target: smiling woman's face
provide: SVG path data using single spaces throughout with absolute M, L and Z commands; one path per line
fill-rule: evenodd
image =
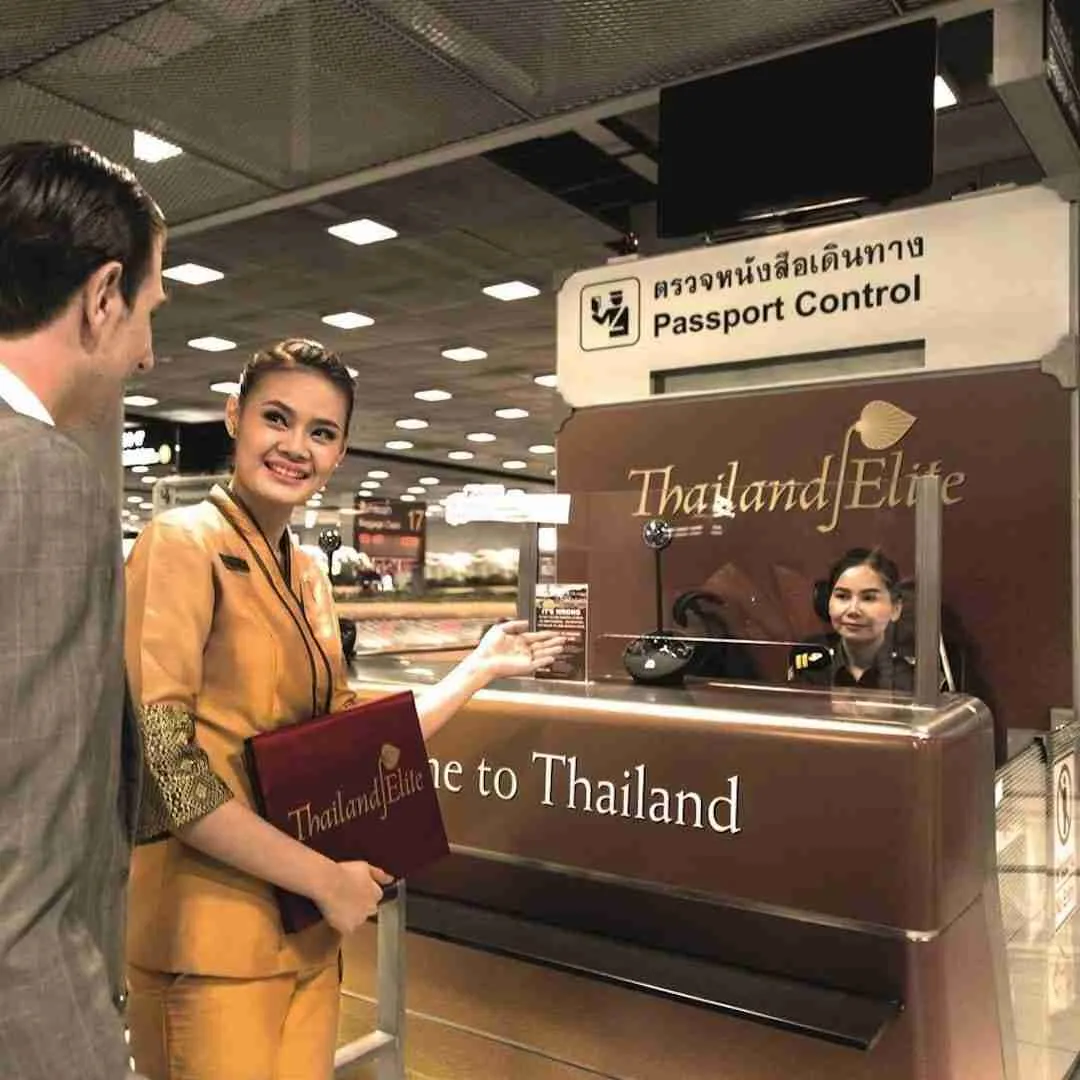
M 881 646 L 888 626 L 900 618 L 902 606 L 900 601 L 894 600 L 882 576 L 870 566 L 864 564 L 849 568 L 835 582 L 829 601 L 829 615 L 833 628 L 841 637 L 854 645 Z
M 228 408 L 229 425 L 235 436 L 234 484 L 242 497 L 279 505 L 300 506 L 325 485 L 345 452 L 347 402 L 341 389 L 318 371 L 299 367 L 264 373 L 242 403 L 231 398 Z

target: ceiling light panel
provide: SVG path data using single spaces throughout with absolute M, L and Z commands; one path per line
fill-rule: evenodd
M 501 408 L 494 411 L 494 415 L 500 419 L 509 420 L 515 420 L 527 418 L 530 414 L 527 410 L 519 408 Z
M 148 133 L 136 129 L 133 133 L 133 154 L 136 160 L 151 163 L 156 163 L 176 157 L 184 153 L 182 148 Z
M 189 347 L 203 351 L 214 352 L 222 352 L 231 350 L 237 347 L 236 343 L 228 339 L 211 335 L 192 339 L 187 342 Z
M 333 236 L 359 246 L 366 245 L 395 238 L 398 234 L 396 230 L 370 219 L 363 218 L 330 227 L 327 231 Z
M 352 330 L 373 325 L 375 320 L 367 315 L 353 311 L 344 311 L 324 316 L 320 320 L 325 324 L 343 330 Z
M 486 432 L 473 432 L 466 435 L 467 440 L 477 443 L 488 443 L 496 441 L 496 435 Z
M 439 389 L 427 389 L 415 392 L 414 397 L 417 399 L 428 402 L 439 402 L 453 399 L 453 395 L 449 392 Z
M 461 450 L 448 452 L 448 458 L 452 460 L 463 461 L 471 460 L 476 456 L 473 452 Z
M 418 418 L 402 418 L 395 421 L 395 426 L 401 429 L 408 430 L 419 430 L 427 428 L 429 425 L 428 421 Z
M 488 353 L 481 349 L 469 346 L 449 348 L 442 351 L 441 355 L 445 358 L 460 362 L 468 362 L 487 358 Z
M 224 273 L 218 270 L 195 263 L 184 263 L 167 269 L 162 272 L 162 276 L 170 280 L 193 286 L 200 286 L 221 280 L 225 277 Z
M 531 298 L 539 295 L 540 290 L 531 284 L 518 280 L 514 280 L 486 287 L 482 290 L 485 294 L 496 299 L 507 302 Z
M 412 442 L 405 440 L 391 440 L 384 444 L 387 449 L 394 450 L 409 450 L 413 449 L 414 445 Z
M 958 102 L 957 96 L 949 84 L 941 75 L 936 75 L 934 83 L 934 109 L 939 110 L 955 106 Z

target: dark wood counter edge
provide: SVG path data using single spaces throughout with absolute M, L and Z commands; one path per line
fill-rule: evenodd
M 802 981 L 672 954 L 592 934 L 556 927 L 462 903 L 410 893 L 407 909 L 407 928 L 417 934 L 589 978 L 865 1052 L 872 1049 L 884 1030 L 902 1011 L 902 1003 L 842 991 Z

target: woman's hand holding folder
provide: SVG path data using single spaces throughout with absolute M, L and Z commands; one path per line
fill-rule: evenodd
M 393 883 L 393 876 L 381 869 L 362 861 L 352 861 L 332 864 L 335 869 L 328 874 L 325 887 L 313 898 L 325 919 L 335 931 L 343 935 L 352 933 L 376 913 L 377 906 L 383 895 L 383 887 Z

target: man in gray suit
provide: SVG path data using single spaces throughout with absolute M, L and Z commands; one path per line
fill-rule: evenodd
M 77 144 L 26 143 L 0 148 L 0 1079 L 14 1080 L 124 1080 L 129 1059 L 118 1009 L 123 983 L 123 899 L 138 790 L 139 739 L 126 704 L 119 511 L 98 470 L 65 431 L 91 427 L 108 415 L 130 374 L 153 365 L 150 314 L 162 300 L 161 264 L 165 230 L 162 214 L 131 173 Z

